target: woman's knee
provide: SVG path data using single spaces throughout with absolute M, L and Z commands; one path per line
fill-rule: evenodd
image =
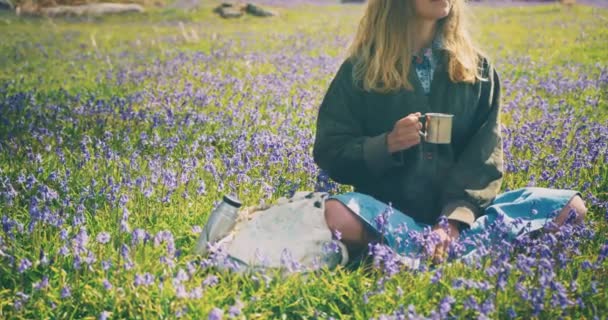
M 588 209 L 587 209 L 585 204 L 582 198 L 578 194 L 571 199 L 561 211 L 555 221 L 559 225 L 561 225 L 570 219 L 575 223 L 579 223 L 584 220 Z M 576 216 L 572 217 L 573 213 Z
M 340 229 L 349 222 L 351 213 L 349 211 L 342 203 L 336 200 L 330 200 L 325 201 L 325 209 L 324 213 L 325 219 L 329 228 L 333 230 L 336 229 Z
M 343 239 L 347 241 L 360 241 L 364 240 L 364 230 L 363 225 L 348 208 L 339 201 L 330 199 L 325 202 L 325 209 L 324 213 L 326 222 L 330 230 L 340 232 Z
M 570 200 L 568 204 L 569 207 L 576 212 L 576 217 L 575 221 L 578 222 L 582 222 L 584 219 L 588 210 L 582 198 L 578 195 L 577 195 Z

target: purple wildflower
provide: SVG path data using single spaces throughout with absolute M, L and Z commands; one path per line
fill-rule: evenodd
M 113 286 L 109 281 L 108 279 L 104 279 L 102 282 L 103 287 L 104 285 L 105 290 L 110 290 L 114 287 Z
M 144 274 L 136 274 L 135 276 L 134 285 L 137 286 L 149 286 L 153 284 L 155 279 L 155 277 L 151 274 L 147 272 Z
M 323 247 L 323 251 L 326 253 L 339 253 L 341 249 L 339 245 L 336 241 L 332 241 L 330 242 L 326 242 Z
M 203 295 L 203 290 L 200 286 L 198 287 L 193 288 L 189 294 L 189 298 L 192 299 L 201 299 Z
M 60 294 L 62 299 L 65 299 L 71 297 L 71 289 L 68 285 L 64 285 L 66 286 L 62 287 Z
M 97 235 L 96 239 L 98 243 L 102 244 L 106 244 L 110 241 L 111 237 L 109 233 L 107 232 L 101 232 Z
M 203 286 L 208 287 L 212 287 L 219 283 L 219 279 L 217 276 L 213 275 L 208 275 L 202 283 Z
M 99 320 L 105 320 L 110 319 L 111 313 L 107 311 L 102 311 L 99 317 Z
M 132 237 L 131 242 L 132 240 L 132 245 L 135 246 L 139 244 L 145 244 L 150 238 L 149 234 L 143 229 L 139 228 L 136 228 L 132 233 Z
M 37 291 L 40 290 L 47 288 L 48 288 L 49 284 L 49 279 L 47 275 L 44 275 L 41 281 L 40 281 L 33 283 L 33 289 Z
M 515 319 L 517 316 L 517 314 L 514 308 L 513 307 L 509 307 L 507 310 L 507 314 L 510 320 L 511 319 Z
M 180 299 L 185 299 L 189 298 L 189 295 L 184 285 L 182 284 L 178 284 L 175 288 L 175 293 L 177 298 Z
M 243 303 L 239 300 L 237 300 L 234 305 L 230 306 L 229 310 L 228 311 L 228 315 L 232 318 L 238 317 L 241 313 L 241 311 L 243 307 Z
M 608 240 L 606 240 L 600 249 L 600 251 L 597 258 L 597 263 L 598 265 L 602 263 L 607 257 L 608 259 Z
M 27 270 L 32 266 L 32 263 L 26 258 L 22 258 L 24 259 L 21 259 L 18 270 L 19 273 L 23 273 Z
M 442 276 L 442 270 L 443 269 L 439 268 L 437 269 L 436 269 L 431 278 L 431 283 L 433 284 L 438 283 Z
M 340 231 L 336 229 L 336 230 L 333 231 L 333 233 L 334 239 L 339 240 L 343 239 L 342 238 L 342 235 Z
M 221 320 L 223 316 L 223 312 L 221 309 L 217 308 L 213 308 L 210 312 L 208 316 L 208 320 Z
M 439 316 L 442 318 L 446 318 L 451 310 L 452 306 L 452 304 L 456 302 L 456 301 L 453 297 L 448 295 L 444 298 L 441 301 L 439 305 Z
M 102 270 L 106 271 L 110 269 L 112 265 L 112 264 L 111 260 L 103 260 L 102 262 L 101 260 Z

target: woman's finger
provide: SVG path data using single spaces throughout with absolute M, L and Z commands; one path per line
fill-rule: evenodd
M 435 251 L 433 257 L 433 262 L 437 264 L 437 263 L 441 263 L 443 261 L 444 251 L 443 247 L 444 249 L 443 243 L 442 245 L 441 243 L 436 246 Z

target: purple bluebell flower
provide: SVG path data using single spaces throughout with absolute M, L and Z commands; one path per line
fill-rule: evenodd
M 66 241 L 68 239 L 69 235 L 68 231 L 67 230 L 62 228 L 60 232 L 60 238 L 61 240 Z
M 191 228 L 191 232 L 198 235 L 199 234 L 202 232 L 202 227 L 198 225 L 196 225 Z
M 120 253 L 121 257 L 124 259 L 129 259 L 130 255 L 130 249 L 127 245 L 123 243 L 121 246 Z
M 334 239 L 339 240 L 343 239 L 342 238 L 342 233 L 338 230 L 337 229 L 333 231 L 333 233 Z
M 208 275 L 202 283 L 203 286 L 208 287 L 212 287 L 219 283 L 219 279 L 217 276 L 213 275 Z
M 205 195 L 206 193 L 206 186 L 204 180 L 200 180 L 197 189 L 197 195 L 200 196 Z
M 102 284 L 106 291 L 107 290 L 111 290 L 113 287 L 113 286 L 109 281 L 108 279 L 104 279 L 102 282 Z
M 607 239 L 601 247 L 597 258 L 597 262 L 596 262 L 598 265 L 608 258 L 608 241 Z
M 237 316 L 241 315 L 243 306 L 243 302 L 239 300 L 237 300 L 234 305 L 230 306 L 228 312 L 229 317 L 234 318 L 239 317 Z
M 110 269 L 112 265 L 112 264 L 111 260 L 103 260 L 102 262 L 101 260 L 102 270 L 106 271 Z
M 49 287 L 49 279 L 47 275 L 44 275 L 41 281 L 40 281 L 33 283 L 33 289 L 36 291 L 44 289 Z
M 77 227 L 86 223 L 86 221 L 84 213 L 85 208 L 83 204 L 79 204 L 73 217 L 73 223 L 72 223 L 74 227 Z
M 514 308 L 513 307 L 509 307 L 507 310 L 507 314 L 510 320 L 511 319 L 515 319 L 517 316 L 517 314 Z
M 71 297 L 71 290 L 70 286 L 66 285 L 62 287 L 60 294 L 61 298 L 64 299 Z
M 22 309 L 24 304 L 28 302 L 30 298 L 30 296 L 20 291 L 18 291 L 15 295 L 15 297 L 13 301 L 13 307 L 18 311 Z
M 213 308 L 210 312 L 208 316 L 208 320 L 221 320 L 223 317 L 223 312 L 221 309 L 217 308 Z
M 65 245 L 63 246 L 59 249 L 58 253 L 63 256 L 66 256 L 70 254 L 70 252 L 69 248 Z
M 437 268 L 433 274 L 431 278 L 431 283 L 434 284 L 440 281 L 441 280 L 442 274 L 442 270 L 441 268 Z
M 101 232 L 97 235 L 96 239 L 98 243 L 102 244 L 106 244 L 110 241 L 111 237 L 109 233 L 107 232 Z
M 175 313 L 175 317 L 178 318 L 180 318 L 187 314 L 188 310 L 189 310 L 187 306 L 183 306 L 185 307 L 178 308 Z
M 326 253 L 339 253 L 341 249 L 339 245 L 336 241 L 329 241 L 331 242 L 326 242 L 323 247 L 323 251 Z
M 452 296 L 448 295 L 441 300 L 439 304 L 439 314 L 440 318 L 446 318 L 451 310 L 452 306 L 456 301 Z
M 201 299 L 203 296 L 203 289 L 199 286 L 192 289 L 189 294 L 189 298 L 192 299 Z
M 489 297 L 481 304 L 480 309 L 481 314 L 488 316 L 494 313 L 495 309 L 494 300 L 496 298 L 492 297 Z
M 50 262 L 48 256 L 42 248 L 40 250 L 39 257 L 39 261 L 40 265 L 45 266 L 47 266 Z
M 134 286 L 149 286 L 153 284 L 155 279 L 155 277 L 151 274 L 147 272 L 143 274 L 137 274 L 135 275 Z
M 105 320 L 110 319 L 111 315 L 111 313 L 107 311 L 103 310 L 105 311 L 100 312 L 102 313 L 100 314 L 98 319 L 101 320 Z
M 177 284 L 179 285 L 175 286 L 175 293 L 177 298 L 180 299 L 185 299 L 189 298 L 189 295 L 184 285 L 182 284 Z
M 127 208 L 123 208 L 123 213 L 122 217 L 120 221 L 120 231 L 124 233 L 129 233 L 130 231 L 130 227 L 128 223 L 128 219 L 130 214 Z
M 132 235 L 131 241 L 133 246 L 135 246 L 139 244 L 145 244 L 150 238 L 149 234 L 143 229 L 139 228 L 138 228 L 133 231 L 131 237 Z
M 24 259 L 21 259 L 18 270 L 19 273 L 23 273 L 29 269 L 32 265 L 32 263 L 26 258 L 22 258 Z

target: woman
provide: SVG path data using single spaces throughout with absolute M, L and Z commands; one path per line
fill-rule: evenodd
M 335 181 L 354 186 L 356 192 L 332 196 L 325 204 L 325 218 L 331 230 L 338 231 L 351 253 L 365 248 L 370 241 L 377 240 L 380 233 L 374 222 L 389 204 L 394 210 L 387 223 L 388 231 L 404 226 L 419 230 L 429 225 L 441 240 L 434 250 L 435 258 L 441 258 L 447 245 L 465 228 L 476 227 L 478 217 L 503 212 L 513 218 L 543 221 L 553 212 L 561 210 L 555 222 L 563 223 L 573 209 L 580 221 L 586 212 L 585 205 L 576 191 L 529 188 L 498 195 L 502 181 L 503 167 L 500 121 L 500 81 L 495 70 L 473 45 L 465 28 L 465 0 L 370 0 L 349 53 L 330 85 L 319 110 L 314 153 L 315 162 Z M 421 141 L 419 130 L 423 129 L 419 116 L 429 112 L 454 114 L 451 144 L 432 144 Z M 396 249 L 398 240 L 389 232 L 383 239 Z M 447 227 L 439 227 L 438 220 L 442 216 L 447 218 Z

